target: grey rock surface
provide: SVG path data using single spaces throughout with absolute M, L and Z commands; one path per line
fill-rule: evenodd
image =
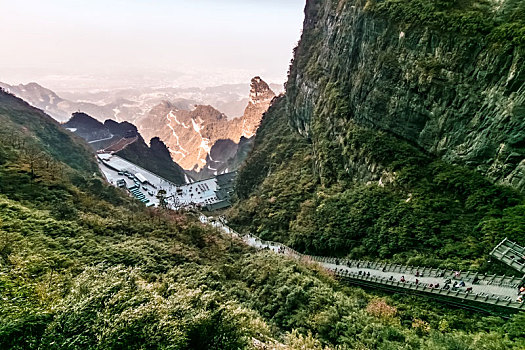
M 308 138 L 315 139 L 315 132 L 312 127 L 316 120 L 334 131 L 334 135 L 344 138 L 345 124 L 351 121 L 360 125 L 389 132 L 449 162 L 470 166 L 497 183 L 507 184 L 525 192 L 525 53 L 523 48 L 504 49 L 487 40 L 475 41 L 457 34 L 445 33 L 427 28 L 394 23 L 367 10 L 363 0 L 340 2 L 313 0 L 307 2 L 305 24 L 301 42 L 296 52 L 287 87 L 287 98 L 292 125 Z M 345 112 L 333 112 L 336 104 L 345 104 Z

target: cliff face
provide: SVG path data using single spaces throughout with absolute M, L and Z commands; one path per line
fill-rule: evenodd
M 525 34 L 525 11 L 518 12 L 524 22 L 491 21 L 491 9 L 477 7 L 490 2 L 474 0 L 387 0 L 362 2 L 354 0 L 314 0 L 307 3 L 303 34 L 292 65 L 285 95 L 275 100 L 264 117 L 254 139 L 253 149 L 238 173 L 236 185 L 237 201 L 228 213 L 229 224 L 241 232 L 252 232 L 266 240 L 279 241 L 308 254 L 339 256 L 355 259 L 392 259 L 414 265 L 443 265 L 452 260 L 452 265 L 485 270 L 495 268 L 486 262 L 491 249 L 505 237 L 525 241 L 524 202 L 523 194 L 507 186 L 496 185 L 493 181 L 511 184 L 523 192 L 524 124 L 523 104 L 524 90 L 523 45 L 505 30 L 504 41 L 498 34 L 498 26 L 522 28 Z M 524 1 L 508 0 L 521 7 Z
M 525 46 L 498 44 L 486 37 L 469 38 L 459 33 L 390 20 L 376 11 L 377 5 L 374 1 L 329 1 L 311 0 L 307 2 L 303 34 L 295 56 L 287 86 L 287 105 L 293 126 L 302 134 L 312 140 L 315 149 L 327 135 L 344 147 L 346 140 L 345 130 L 350 123 L 385 131 L 406 140 L 430 154 L 438 155 L 448 162 L 469 165 L 496 182 L 507 184 L 525 191 Z M 346 159 L 347 171 L 357 173 L 363 180 L 378 179 L 382 170 L 380 165 L 358 170 L 368 166 Z
M 263 114 L 268 108 L 275 95 L 268 85 L 259 77 L 254 77 L 251 82 L 250 98 L 242 118 L 228 119 L 226 115 L 211 106 L 198 105 L 191 111 L 178 109 L 172 104 L 166 101 L 153 108 L 146 117 L 139 120 L 137 125 L 141 133 L 147 138 L 151 138 L 157 136 L 167 144 L 173 159 L 185 169 L 199 171 L 203 169 L 207 172 L 209 170 L 213 172 L 221 165 L 210 163 L 209 155 L 214 144 L 220 140 L 230 140 L 237 145 L 242 137 L 250 138 L 254 135 L 260 123 Z M 223 158 L 228 159 L 225 155 Z

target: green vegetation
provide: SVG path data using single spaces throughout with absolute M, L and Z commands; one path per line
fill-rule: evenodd
M 522 195 L 509 188 L 492 184 L 479 174 L 462 166 L 451 165 L 423 153 L 406 142 L 383 132 L 361 127 L 351 122 L 347 124 L 343 135 L 335 136 L 325 129 L 326 122 L 314 122 L 313 128 L 316 138 L 311 145 L 302 137 L 293 133 L 288 125 L 284 102 L 280 101 L 267 115 L 256 138 L 254 152 L 239 174 L 237 188 L 240 200 L 230 212 L 230 220 L 239 230 L 252 232 L 265 239 L 280 241 L 300 251 L 310 254 L 367 259 L 386 259 L 401 263 L 452 268 L 475 269 L 482 271 L 515 273 L 486 262 L 490 251 L 501 239 L 508 237 L 518 241 L 525 240 L 525 204 Z M 368 177 L 375 172 L 377 178 L 369 183 L 359 180 Z M 329 110 L 344 110 L 344 106 L 334 106 Z
M 400 299 L 368 294 L 359 289 L 343 287 L 322 271 L 264 252 L 255 252 L 200 224 L 192 216 L 160 210 L 150 210 L 123 196 L 121 192 L 104 184 L 93 171 L 96 165 L 88 147 L 47 118 L 37 119 L 39 113 L 10 96 L 0 93 L 10 103 L 18 103 L 17 115 L 6 103 L 2 114 L 5 128 L 17 133 L 15 138 L 0 137 L 0 294 L 0 348 L 4 349 L 233 349 L 254 348 L 256 343 L 274 344 L 283 349 L 373 349 L 443 349 L 452 347 L 466 349 L 520 349 L 525 345 L 521 337 L 525 319 L 520 315 L 505 323 L 499 319 L 450 310 L 435 304 L 428 305 L 425 301 Z M 49 144 L 44 147 L 36 129 L 44 129 L 62 139 L 62 145 Z M 75 169 L 53 155 L 69 149 L 78 150 Z M 265 124 L 276 122 L 283 132 L 286 128 L 281 119 L 266 118 Z M 282 153 L 294 158 L 288 147 L 277 147 L 275 157 Z M 24 128 L 17 127 L 16 118 L 23 116 L 27 122 Z M 310 172 L 306 170 L 294 174 L 305 181 Z M 29 149 L 41 155 L 34 159 L 27 155 Z M 301 139 L 296 137 L 296 151 L 302 149 Z M 503 220 L 495 225 L 507 225 Z
M 417 26 L 428 26 L 447 33 L 461 34 L 477 38 L 489 37 L 492 42 L 508 45 L 525 46 L 525 3 L 520 0 L 505 0 L 502 6 L 499 1 L 481 0 L 370 0 L 365 8 L 378 15 L 385 16 L 394 21 Z

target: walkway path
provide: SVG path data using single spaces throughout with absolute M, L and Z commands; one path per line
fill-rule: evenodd
M 395 264 L 320 257 L 304 255 L 280 243 L 262 240 L 254 235 L 240 235 L 226 225 L 217 220 L 201 215 L 200 221 L 211 225 L 234 237 L 238 237 L 247 244 L 258 249 L 268 249 L 280 254 L 284 254 L 302 260 L 316 262 L 339 277 L 357 282 L 364 285 L 381 284 L 392 289 L 403 289 L 435 295 L 439 297 L 455 298 L 464 301 L 469 301 L 516 309 L 525 310 L 525 304 L 516 301 L 518 286 L 523 282 L 522 278 L 508 276 L 484 275 L 473 272 L 460 272 L 449 270 L 430 268 L 406 266 Z M 455 282 L 464 282 L 464 287 L 451 288 Z M 443 289 L 446 280 L 450 280 L 449 289 Z M 403 276 L 406 282 L 401 282 Z M 439 283 L 439 288 L 433 287 Z
M 496 246 L 490 254 L 492 256 L 500 261 L 517 270 L 525 274 L 525 248 L 520 246 L 516 243 L 512 242 L 505 238 L 501 243 Z

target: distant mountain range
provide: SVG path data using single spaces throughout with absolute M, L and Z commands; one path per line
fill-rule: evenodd
M 245 84 L 233 84 L 201 89 L 191 88 L 126 89 L 100 92 L 62 93 L 66 98 L 36 83 L 31 83 L 24 85 L 11 85 L 0 83 L 0 87 L 21 98 L 50 115 L 66 127 L 86 140 L 95 149 L 123 153 L 129 158 L 139 159 L 129 150 L 134 149 L 140 155 L 152 160 L 150 164 L 139 164 L 150 170 L 161 169 L 162 175 L 176 182 L 184 181 L 184 173 L 180 167 L 189 171 L 193 178 L 199 179 L 230 171 L 236 170 L 251 148 L 252 143 L 250 139 L 255 133 L 263 115 L 266 111 L 275 95 L 271 87 L 259 77 L 254 77 L 248 90 Z M 157 161 L 158 155 L 153 154 L 144 140 L 153 140 L 154 145 L 163 144 L 156 149 L 162 153 L 165 147 L 170 157 L 164 154 L 160 157 L 167 163 L 167 173 L 163 171 Z M 273 84 L 273 88 L 280 89 L 280 86 Z M 140 163 L 148 163 L 147 158 Z
M 224 113 L 230 118 L 242 116 L 248 101 L 249 86 L 245 84 L 231 84 L 205 88 L 147 88 L 139 89 L 135 88 L 90 92 L 77 92 L 73 91 L 57 93 L 36 83 L 13 85 L 0 82 L 0 87 L 24 100 L 33 106 L 43 110 L 59 122 L 68 121 L 72 113 L 79 111 L 86 113 L 100 121 L 111 119 L 117 121 L 128 121 L 132 122 L 148 114 L 150 110 L 163 101 L 169 101 L 172 105 L 181 110 L 190 110 L 196 104 L 210 105 Z M 280 91 L 283 87 L 273 83 L 271 87 L 276 91 Z

